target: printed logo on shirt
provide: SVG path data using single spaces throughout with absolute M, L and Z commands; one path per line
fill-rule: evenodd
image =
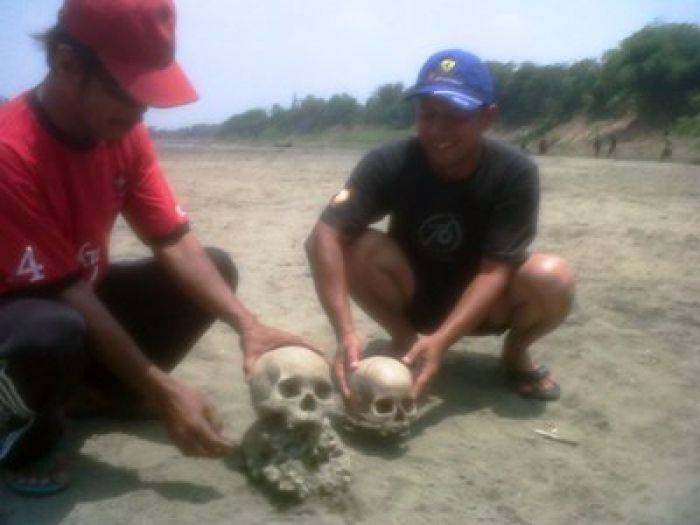
M 347 201 L 351 194 L 350 190 L 346 188 L 341 190 L 332 198 L 331 203 L 333 205 L 339 205 Z
M 32 246 L 27 246 L 22 254 L 16 273 L 17 277 L 28 277 L 29 282 L 36 282 L 45 279 L 44 266 L 38 262 Z
M 88 281 L 94 282 L 98 276 L 99 268 L 99 258 L 100 252 L 99 248 L 94 248 L 90 242 L 87 242 L 80 247 L 77 257 L 78 261 L 84 269 L 88 271 L 90 276 Z
M 422 223 L 418 230 L 418 240 L 421 246 L 428 251 L 438 254 L 448 254 L 456 250 L 461 244 L 463 237 L 463 233 L 461 225 L 455 214 L 444 213 L 431 216 Z

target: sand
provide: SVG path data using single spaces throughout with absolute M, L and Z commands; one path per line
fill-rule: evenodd
M 698 524 L 700 516 L 700 167 L 681 164 L 545 157 L 538 158 L 543 182 L 541 225 L 535 249 L 563 255 L 575 268 L 579 287 L 574 311 L 564 326 L 536 345 L 535 357 L 550 366 L 562 384 L 563 399 L 549 405 L 523 400 L 506 391 L 498 367 L 499 338 L 461 340 L 448 354 L 448 362 L 433 388 L 435 404 L 403 447 L 390 447 L 345 434 L 354 477 L 345 505 L 310 502 L 293 508 L 279 508 L 256 490 L 231 462 L 181 457 L 157 422 L 83 422 L 72 426 L 70 443 L 77 449 L 75 482 L 66 493 L 43 500 L 25 500 L 0 487 L 0 524 L 310 523 L 645 524 Z M 194 229 L 204 244 L 222 246 L 234 256 L 241 273 L 240 297 L 267 321 L 311 338 L 331 354 L 335 349 L 332 334 L 315 297 L 302 246 L 319 210 L 341 185 L 362 151 L 293 148 L 269 149 L 203 146 L 163 150 L 163 166 L 192 218 Z M 243 377 L 237 337 L 225 325 L 216 324 L 174 373 L 211 396 L 224 416 L 228 435 L 239 440 L 254 418 Z M 113 238 L 113 258 L 134 257 L 147 253 L 120 222 Z M 368 340 L 386 337 L 374 323 L 358 313 L 360 331 Z M 533 430 L 554 428 L 577 445 L 548 440 Z

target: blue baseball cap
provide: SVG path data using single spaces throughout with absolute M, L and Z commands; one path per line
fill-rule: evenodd
M 450 49 L 436 53 L 429 58 L 421 69 L 415 85 L 408 90 L 407 98 L 426 95 L 442 98 L 457 108 L 467 111 L 472 111 L 493 103 L 495 99 L 493 81 L 488 67 L 474 54 L 458 49 Z

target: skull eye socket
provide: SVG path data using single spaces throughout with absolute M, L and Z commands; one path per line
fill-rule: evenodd
M 401 406 L 404 411 L 409 412 L 413 411 L 415 407 L 415 400 L 409 397 L 406 397 L 401 400 Z
M 314 384 L 314 392 L 317 397 L 324 400 L 329 398 L 331 394 L 332 390 L 331 385 L 324 381 L 319 381 Z
M 281 395 L 286 398 L 291 398 L 299 396 L 301 392 L 301 384 L 297 377 L 292 377 L 280 381 L 279 386 L 279 390 Z
M 394 409 L 394 403 L 392 399 L 386 398 L 376 400 L 375 405 L 375 409 L 377 413 L 382 414 L 387 414 L 391 413 Z

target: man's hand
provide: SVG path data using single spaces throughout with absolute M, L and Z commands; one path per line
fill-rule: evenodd
M 444 353 L 447 349 L 440 339 L 435 336 L 419 336 L 416 341 L 407 353 L 402 360 L 406 365 L 413 369 L 415 378 L 414 381 L 413 392 L 417 399 L 423 395 L 428 384 L 437 373 L 439 371 Z
M 314 345 L 304 338 L 263 324 L 256 322 L 251 325 L 241 330 L 241 343 L 244 354 L 244 360 L 243 367 L 246 379 L 250 377 L 255 363 L 260 356 L 266 352 L 284 346 L 301 346 L 306 347 L 316 352 L 325 357 Z
M 346 400 L 350 400 L 350 389 L 348 383 L 348 375 L 357 368 L 362 355 L 363 347 L 362 342 L 358 336 L 353 332 L 349 332 L 342 337 L 339 341 L 334 360 L 334 370 L 342 395 Z
M 169 382 L 165 395 L 155 402 L 165 422 L 170 438 L 185 455 L 191 456 L 214 457 L 224 457 L 232 452 L 233 446 L 222 434 L 223 426 L 220 418 L 211 402 L 201 393 L 174 379 Z

